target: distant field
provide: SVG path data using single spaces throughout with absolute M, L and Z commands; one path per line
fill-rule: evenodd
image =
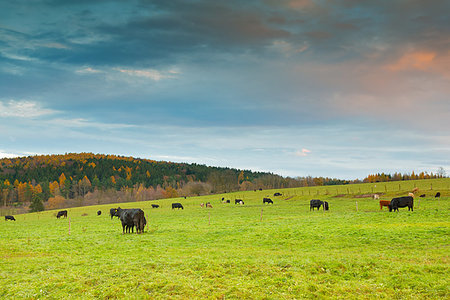
M 450 178 L 431 180 L 241 192 L 184 199 L 180 198 L 144 202 L 74 208 L 69 209 L 69 219 L 55 219 L 56 211 L 16 215 L 17 222 L 0 220 L 0 298 L 13 299 L 61 298 L 202 299 L 295 299 L 311 298 L 364 299 L 449 299 Z M 108 216 L 109 208 L 119 206 L 123 208 L 142 208 L 148 217 L 148 230 L 143 234 L 122 234 L 121 222 Z M 404 208 L 395 213 L 379 209 L 378 201 L 368 197 L 373 193 L 380 193 L 382 200 L 406 194 L 416 186 L 426 198 L 415 198 L 414 213 Z M 327 200 L 330 204 L 330 211 L 309 211 L 309 199 Z M 246 203 L 242 206 L 221 203 L 221 197 L 232 200 L 239 197 Z M 171 210 L 171 202 L 182 202 L 185 210 Z M 267 195 L 274 201 L 274 205 L 263 205 L 261 199 Z M 199 203 L 210 201 L 213 209 L 200 208 Z M 153 202 L 161 205 L 160 209 L 150 209 Z M 441 199 L 433 198 L 437 191 L 441 192 Z M 273 197 L 273 192 L 281 192 L 283 196 Z M 102 216 L 96 216 L 96 210 L 102 210 Z

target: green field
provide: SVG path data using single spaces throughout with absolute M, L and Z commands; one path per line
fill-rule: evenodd
M 122 234 L 121 222 L 108 216 L 109 208 L 119 206 L 115 204 L 68 209 L 69 219 L 55 219 L 56 211 L 16 215 L 17 222 L 0 220 L 0 299 L 84 298 L 181 299 L 286 299 L 321 298 L 361 299 L 368 298 L 401 299 L 449 299 L 450 179 L 416 181 L 242 192 L 219 195 L 119 204 L 123 208 L 142 208 L 148 217 L 148 228 L 144 234 Z M 399 212 L 380 211 L 378 201 L 367 196 L 372 192 L 381 193 L 381 200 L 407 194 L 415 186 L 420 188 L 419 194 L 425 193 L 428 197 L 415 199 L 414 213 L 402 207 Z M 330 202 L 330 211 L 309 211 L 309 200 L 315 198 Z M 220 203 L 222 196 L 233 201 L 236 197 L 245 200 L 244 206 Z M 171 202 L 182 202 L 185 210 L 171 210 Z M 269 195 L 275 205 L 263 205 L 261 199 Z M 213 209 L 200 208 L 199 203 L 210 201 Z M 161 204 L 160 209 L 150 209 L 152 203 Z M 433 197 L 438 190 L 442 195 L 439 200 Z M 283 193 L 278 197 L 272 197 L 275 191 Z M 95 215 L 99 208 L 104 213 L 100 216 Z

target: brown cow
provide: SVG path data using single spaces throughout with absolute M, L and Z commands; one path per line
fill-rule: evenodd
M 380 209 L 381 211 L 383 206 L 389 207 L 389 205 L 391 201 L 389 200 L 381 200 L 379 201 L 380 207 Z

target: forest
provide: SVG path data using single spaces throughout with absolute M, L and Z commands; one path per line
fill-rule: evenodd
M 360 180 L 345 180 L 312 176 L 291 178 L 270 173 L 221 167 L 214 167 L 197 164 L 177 163 L 129 157 L 88 153 L 67 153 L 63 155 L 43 155 L 0 159 L 0 206 L 20 208 L 22 212 L 107 203 L 139 201 L 186 196 L 195 196 L 249 190 L 346 184 L 362 182 Z M 413 174 L 376 174 L 366 177 L 363 182 L 372 182 L 436 178 L 442 176 L 422 172 L 418 175 Z

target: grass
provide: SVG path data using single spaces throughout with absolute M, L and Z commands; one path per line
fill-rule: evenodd
M 63 298 L 200 299 L 298 299 L 306 298 L 367 299 L 430 299 L 449 298 L 449 240 L 450 178 L 441 180 L 408 182 L 398 191 L 398 183 L 370 185 L 309 188 L 234 193 L 212 196 L 159 200 L 160 209 L 150 209 L 154 201 L 120 204 L 122 208 L 141 207 L 148 216 L 149 227 L 144 234 L 122 234 L 120 221 L 110 219 L 107 213 L 114 205 L 82 207 L 69 209 L 71 235 L 69 235 L 69 219 L 55 219 L 56 211 L 16 215 L 17 222 L 0 220 L 0 298 L 13 299 Z M 414 213 L 403 208 L 397 213 L 379 210 L 378 201 L 361 195 L 379 187 L 382 199 L 389 199 L 413 188 L 415 183 L 421 190 L 419 194 L 433 195 L 439 189 L 442 195 L 439 201 L 430 196 L 420 200 L 416 199 Z M 314 197 L 330 202 L 330 211 L 309 211 L 309 201 Z M 262 197 L 281 191 L 284 196 L 272 197 L 275 205 L 262 205 Z M 246 205 L 221 204 L 221 197 L 228 199 L 243 198 Z M 185 210 L 171 210 L 171 202 L 182 202 Z M 199 202 L 212 202 L 213 209 L 200 208 Z M 350 187 L 350 193 L 336 197 Z M 95 215 L 99 208 L 104 213 L 100 216 Z

